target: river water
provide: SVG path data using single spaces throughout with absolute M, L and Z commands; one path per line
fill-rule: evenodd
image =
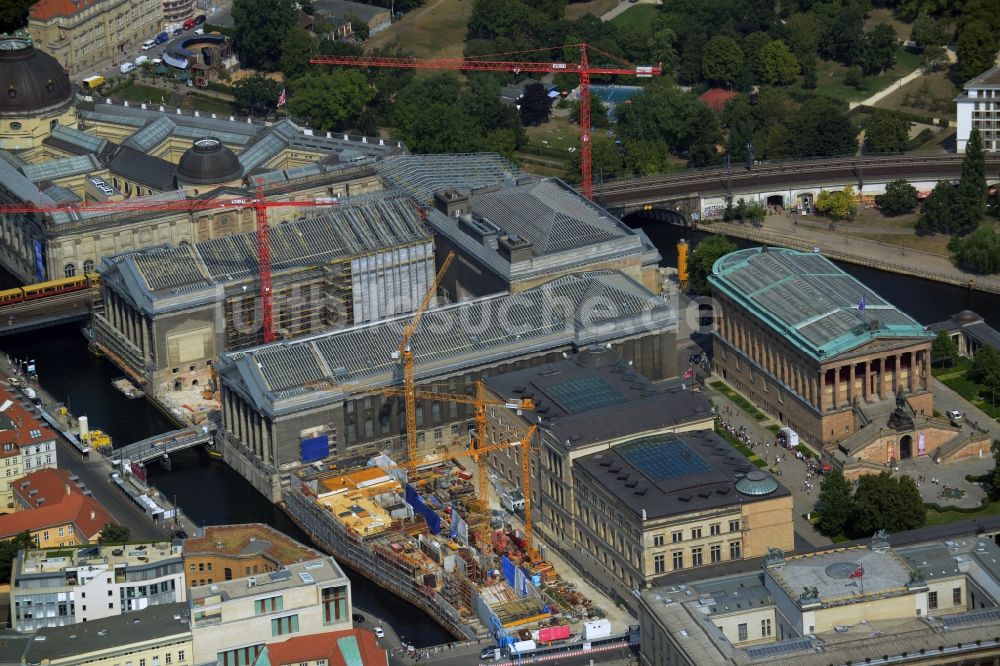
M 0 339 L 0 350 L 18 359 L 34 359 L 42 386 L 55 397 L 66 402 L 74 415 L 88 415 L 91 427 L 105 430 L 116 444 L 130 443 L 177 427 L 146 400 L 128 400 L 109 383 L 121 373 L 106 359 L 92 355 L 78 328 L 69 325 Z M 173 469 L 169 473 L 156 463 L 149 467 L 149 482 L 175 501 L 193 521 L 202 525 L 253 522 L 266 523 L 307 544 L 310 539 L 281 512 L 222 462 L 213 460 L 196 449 L 172 455 Z M 844 264 L 843 268 L 923 324 L 942 320 L 964 309 L 976 310 L 994 327 L 1000 328 L 1000 296 L 969 291 L 960 288 Z M 418 648 L 450 641 L 450 636 L 420 610 L 385 591 L 350 570 L 355 604 L 362 611 L 384 618 L 402 636 Z M 645 230 L 664 256 L 664 265 L 676 266 L 676 244 L 682 237 L 697 243 L 705 234 L 633 216 L 625 221 Z M 16 284 L 11 275 L 1 274 L 0 288 Z M 749 243 L 737 242 L 740 247 L 750 247 Z

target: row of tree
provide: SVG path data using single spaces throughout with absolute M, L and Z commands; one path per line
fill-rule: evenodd
M 828 536 L 844 535 L 850 538 L 860 538 L 867 537 L 882 529 L 891 533 L 923 527 L 926 516 L 926 509 L 915 482 L 909 476 L 903 475 L 897 477 L 888 472 L 864 475 L 858 479 L 856 489 L 852 492 L 851 484 L 839 470 L 833 470 L 822 482 L 818 508 L 819 512 L 818 530 Z
M 940 233 L 960 236 L 970 234 L 977 229 L 986 212 L 987 187 L 986 182 L 985 159 L 981 135 L 978 129 L 973 129 L 968 140 L 962 166 L 961 176 L 957 185 L 945 180 L 939 181 L 924 205 L 922 213 L 916 228 L 918 234 L 931 234 Z

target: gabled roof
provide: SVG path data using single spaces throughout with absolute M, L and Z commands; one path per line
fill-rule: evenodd
M 43 469 L 11 482 L 11 488 L 23 504 L 30 507 L 12 514 L 0 515 L 0 539 L 10 537 L 26 531 L 32 531 L 72 524 L 82 537 L 89 541 L 96 537 L 105 525 L 114 522 L 112 516 L 90 496 L 83 494 L 65 469 Z M 40 498 L 44 498 L 43 504 L 37 505 Z
M 170 162 L 125 145 L 116 151 L 109 164 L 109 170 L 113 173 L 134 182 L 144 185 L 161 192 L 171 191 L 176 188 L 175 174 L 176 166 Z
M 327 666 L 384 666 L 388 663 L 386 651 L 380 647 L 372 633 L 361 629 L 331 632 L 294 637 L 282 642 L 268 644 L 255 666 L 298 666 L 303 663 L 317 663 L 325 658 Z
M 29 7 L 29 17 L 36 20 L 45 21 L 53 18 L 62 17 L 69 17 L 81 12 L 97 3 L 97 0 L 40 0 Z
M 715 262 L 710 280 L 713 288 L 728 296 L 809 356 L 822 361 L 877 339 L 884 340 L 911 338 L 919 339 L 933 337 L 925 328 L 819 253 L 798 251 L 782 248 L 752 248 L 727 254 Z

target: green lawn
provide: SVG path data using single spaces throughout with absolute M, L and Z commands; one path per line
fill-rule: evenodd
M 203 113 L 214 113 L 218 115 L 227 117 L 233 113 L 233 106 L 229 103 L 223 100 L 191 93 L 185 96 L 181 104 L 183 109 L 197 110 Z
M 1000 409 L 995 408 L 993 402 L 993 394 L 982 385 L 973 381 L 966 376 L 971 366 L 971 359 L 961 358 L 951 367 L 933 368 L 933 375 L 957 393 L 993 418 L 1000 418 Z
M 713 381 L 710 385 L 724 395 L 731 401 L 750 415 L 754 419 L 760 421 L 767 419 L 767 415 L 760 411 L 751 403 L 741 395 L 721 381 Z
M 653 21 L 659 11 L 658 5 L 642 4 L 637 4 L 621 13 L 609 22 L 616 27 L 632 29 L 640 29 L 649 26 Z
M 995 515 L 1000 515 L 1000 502 L 989 502 L 986 506 L 976 511 L 971 511 L 967 512 L 951 510 L 941 511 L 928 507 L 926 515 L 925 526 L 930 526 L 939 525 L 952 522 L 968 520 Z
M 919 67 L 920 55 L 901 46 L 897 52 L 897 63 L 893 68 L 875 77 L 866 77 L 867 90 L 859 90 L 844 84 L 844 78 L 849 68 L 832 61 L 820 60 L 817 64 L 817 86 L 814 92 L 839 99 L 851 101 L 859 101 L 863 100 Z
M 753 463 L 756 467 L 761 468 L 766 467 L 767 463 L 763 460 L 749 448 L 722 427 L 716 425 L 715 432 L 721 437 L 727 441 L 738 450 Z
M 141 103 L 149 101 L 159 104 L 162 96 L 169 98 L 170 94 L 161 89 L 141 84 L 134 84 L 125 88 L 115 91 L 112 95 L 113 98 L 133 102 Z

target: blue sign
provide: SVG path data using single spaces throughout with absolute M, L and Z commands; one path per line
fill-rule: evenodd
M 34 242 L 36 277 L 38 281 L 46 281 L 47 277 L 46 276 L 44 252 L 44 247 L 41 241 L 36 239 Z

